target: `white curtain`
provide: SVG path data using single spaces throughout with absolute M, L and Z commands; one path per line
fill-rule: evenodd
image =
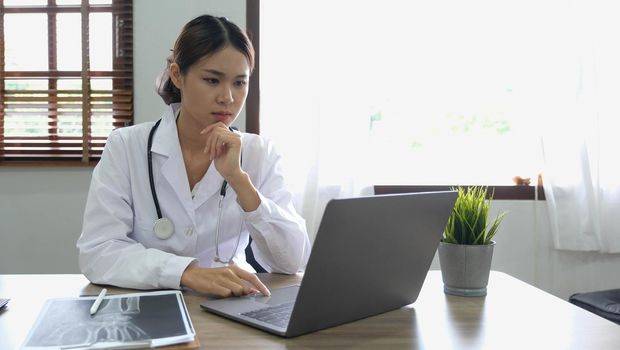
M 620 13 L 612 1 L 520 0 L 509 1 L 469 0 L 400 1 L 396 0 L 359 1 L 355 0 L 270 0 L 261 2 L 261 134 L 273 139 L 283 156 L 290 186 L 296 195 L 296 207 L 306 220 L 312 240 L 317 230 L 326 202 L 335 197 L 371 194 L 371 184 L 510 184 L 513 175 L 536 178 L 541 166 L 541 130 L 544 134 L 544 181 L 556 248 L 620 251 L 617 208 L 620 179 L 614 157 L 620 137 L 616 137 L 620 95 L 620 22 L 614 16 Z
M 349 17 L 345 21 L 339 16 L 348 8 L 353 8 L 356 1 L 337 1 L 323 2 L 328 7 L 319 5 L 313 1 L 262 1 L 261 7 L 261 39 L 261 134 L 272 139 L 283 157 L 288 184 L 296 196 L 296 208 L 306 220 L 309 234 L 312 242 L 317 231 L 326 203 L 333 198 L 371 194 L 371 189 L 365 175 L 372 165 L 370 159 L 363 156 L 368 134 L 368 106 L 364 103 L 357 103 L 368 99 L 369 92 L 359 88 L 367 86 L 368 82 L 362 82 L 357 72 L 361 66 L 369 63 L 362 46 L 359 23 Z M 350 50 L 360 53 L 360 57 L 351 57 Z M 332 32 L 337 27 L 342 30 Z
M 373 184 L 458 184 L 510 182 L 513 175 L 534 176 L 531 155 L 540 142 L 522 142 L 528 136 L 531 115 L 515 108 L 527 90 L 526 77 L 534 76 L 528 67 L 530 61 L 519 56 L 537 35 L 531 26 L 533 22 L 547 25 L 546 17 L 523 18 L 542 6 L 535 0 L 529 0 L 529 7 L 524 7 L 521 0 L 508 4 L 484 0 L 459 1 L 455 0 L 417 1 L 385 0 L 366 1 L 350 0 L 270 0 L 261 2 L 261 134 L 273 139 L 283 155 L 290 185 L 297 197 L 296 206 L 307 222 L 311 240 L 316 232 L 326 203 L 330 198 L 371 194 Z M 525 32 L 527 40 L 513 40 Z M 513 60 L 519 63 L 519 67 L 511 67 Z M 526 21 L 530 26 L 521 28 Z
M 620 9 L 620 4 L 610 1 L 577 1 L 568 6 L 567 16 L 569 20 L 564 40 L 575 46 L 569 58 L 575 65 L 566 73 L 571 78 L 563 99 L 556 101 L 549 107 L 555 110 L 556 119 L 544 125 L 543 147 L 544 151 L 544 185 L 555 247 L 559 249 L 613 253 L 620 253 L 620 158 L 617 153 L 620 149 L 620 68 L 620 22 L 616 19 Z

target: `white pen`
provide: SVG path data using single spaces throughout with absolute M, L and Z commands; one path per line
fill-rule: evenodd
M 90 315 L 94 315 L 97 311 L 101 303 L 107 292 L 107 289 L 105 288 L 103 289 L 102 289 L 100 293 L 94 302 L 90 309 Z

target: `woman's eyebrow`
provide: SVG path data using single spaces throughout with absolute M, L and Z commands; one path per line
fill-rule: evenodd
M 222 72 L 212 69 L 203 69 L 204 72 L 206 72 L 219 76 L 223 76 L 226 75 Z
M 203 69 L 204 72 L 207 72 L 215 75 L 219 77 L 225 76 L 226 74 L 217 70 L 211 69 Z M 246 74 L 240 74 L 235 77 L 237 78 L 246 78 L 249 76 Z

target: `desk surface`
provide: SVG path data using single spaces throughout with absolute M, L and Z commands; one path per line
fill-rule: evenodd
M 396 348 L 417 349 L 620 349 L 620 330 L 619 326 L 503 273 L 492 271 L 487 296 L 482 298 L 468 298 L 444 295 L 440 271 L 430 271 L 418 300 L 413 304 L 401 309 L 340 326 L 291 339 L 284 339 L 202 311 L 199 306 L 204 297 L 193 293 L 185 293 L 186 302 L 202 348 L 246 349 L 250 348 L 275 349 L 331 348 L 368 349 Z M 16 349 L 21 345 L 47 298 L 97 294 L 101 287 L 90 284 L 82 275 L 0 275 L 0 297 L 11 299 L 7 309 L 0 311 L 0 349 Z M 293 284 L 300 281 L 301 276 L 261 275 L 261 279 L 271 288 Z M 126 292 L 126 290 L 111 288 L 110 293 Z

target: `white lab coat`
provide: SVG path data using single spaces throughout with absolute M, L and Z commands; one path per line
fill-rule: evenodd
M 224 264 L 214 262 L 215 250 L 215 233 L 218 209 L 219 191 L 224 180 L 212 163 L 192 198 L 177 133 L 175 115 L 180 105 L 174 104 L 167 108 L 153 139 L 152 154 L 154 181 L 162 215 L 174 223 L 175 231 L 171 238 L 160 241 L 152 231 L 157 216 L 149 181 L 147 159 L 147 139 L 154 122 L 114 130 L 109 137 L 101 159 L 94 169 L 84 215 L 83 231 L 77 242 L 80 270 L 91 282 L 140 289 L 165 288 L 180 288 L 180 276 L 191 262 L 203 267 L 218 267 Z M 255 271 L 245 260 L 245 250 L 251 234 L 253 251 L 256 259 L 267 271 L 292 274 L 303 268 L 307 262 L 310 247 L 304 221 L 293 209 L 291 193 L 286 190 L 280 167 L 280 158 L 269 141 L 257 135 L 242 133 L 242 167 L 258 190 L 261 202 L 254 212 L 244 212 L 237 202 L 234 190 L 229 186 L 223 205 L 219 244 L 220 259 L 229 260 L 241 230 L 241 239 L 233 261 L 246 270 Z

